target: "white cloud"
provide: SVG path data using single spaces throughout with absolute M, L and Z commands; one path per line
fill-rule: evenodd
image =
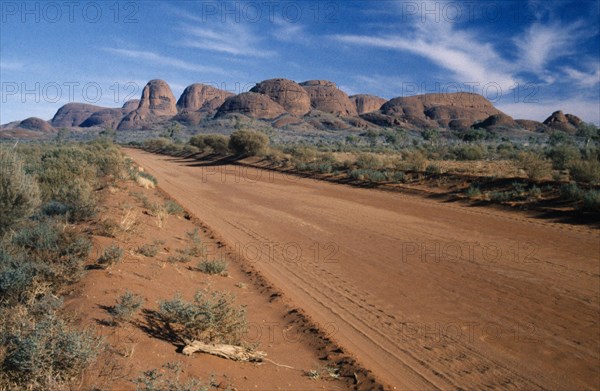
M 562 25 L 558 23 L 543 24 L 539 22 L 535 22 L 528 28 L 523 36 L 517 37 L 513 40 L 519 52 L 519 64 L 525 69 L 540 73 L 545 73 L 547 65 L 554 60 L 572 54 L 576 48 L 575 43 L 584 35 L 582 29 L 584 26 L 581 22 L 577 22 L 567 25 Z
M 583 71 L 577 70 L 571 67 L 567 67 L 561 68 L 566 75 L 570 81 L 581 87 L 586 88 L 592 88 L 600 83 L 600 65 L 595 65 L 594 69 Z
M 210 67 L 187 62 L 176 58 L 166 56 L 153 52 L 147 51 L 113 48 L 104 48 L 102 49 L 108 52 L 123 57 L 145 60 L 150 62 L 150 65 L 160 65 L 172 67 L 189 71 L 224 74 L 224 70 L 220 68 Z

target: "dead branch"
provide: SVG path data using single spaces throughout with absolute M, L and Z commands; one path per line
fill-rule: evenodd
M 191 355 L 195 352 L 201 352 L 236 361 L 261 362 L 267 354 L 262 351 L 255 351 L 242 347 L 233 345 L 221 344 L 206 344 L 202 342 L 194 340 L 195 341 L 185 341 L 186 345 L 183 350 L 183 353 L 187 355 Z

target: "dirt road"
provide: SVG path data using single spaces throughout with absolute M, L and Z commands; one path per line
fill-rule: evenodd
M 208 166 L 135 150 L 125 151 L 159 180 L 159 186 L 223 237 L 231 248 L 250 261 L 276 286 L 332 334 L 334 339 L 391 388 L 411 390 L 436 389 L 598 389 L 600 382 L 599 296 L 600 292 L 600 236 L 598 231 L 534 219 L 508 212 L 443 203 L 412 196 L 344 186 L 238 166 Z

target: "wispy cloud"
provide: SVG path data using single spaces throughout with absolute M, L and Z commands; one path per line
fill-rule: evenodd
M 600 64 L 596 64 L 596 65 L 587 70 L 583 71 L 578 70 L 571 67 L 567 67 L 561 68 L 569 80 L 577 85 L 577 86 L 585 88 L 592 88 L 596 86 L 600 83 Z
M 400 34 L 388 36 L 344 35 L 334 35 L 330 37 L 339 42 L 413 53 L 428 59 L 437 65 L 451 72 L 452 79 L 466 83 L 472 82 L 481 84 L 496 83 L 502 88 L 506 90 L 519 81 L 512 73 L 504 70 L 510 68 L 509 64 L 488 44 L 479 42 L 473 34 L 455 30 L 450 26 L 431 29 L 416 29 L 412 35 Z
M 21 70 L 25 67 L 24 66 L 21 62 L 9 61 L 0 60 L 0 70 L 5 71 L 16 71 Z
M 104 51 L 123 57 L 139 59 L 149 61 L 151 65 L 155 64 L 165 66 L 191 71 L 206 73 L 211 73 L 224 74 L 225 72 L 222 68 L 210 67 L 196 64 L 175 58 L 148 51 L 114 48 L 103 48 Z
M 580 22 L 575 22 L 570 24 L 564 25 L 557 23 L 544 24 L 540 22 L 534 22 L 526 31 L 523 35 L 515 38 L 514 41 L 519 53 L 519 62 L 520 66 L 528 70 L 540 73 L 547 73 L 547 67 L 549 63 L 556 59 L 570 55 L 576 50 L 576 42 L 585 36 L 584 24 Z

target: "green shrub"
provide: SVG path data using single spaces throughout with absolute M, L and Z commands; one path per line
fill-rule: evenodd
M 34 177 L 25 173 L 23 165 L 17 156 L 15 152 L 5 150 L 0 147 L 0 233 L 12 227 L 15 223 L 32 215 L 40 204 L 40 191 Z
M 145 140 L 142 144 L 143 149 L 148 151 L 159 152 L 166 148 L 167 147 L 172 144 L 172 141 L 166 138 L 156 138 L 152 139 L 149 139 Z
M 105 268 L 109 266 L 113 265 L 121 261 L 124 255 L 124 250 L 116 245 L 112 244 L 112 245 L 105 249 L 104 250 L 102 255 L 98 258 L 97 263 L 101 266 Z
M 263 152 L 269 144 L 269 138 L 264 134 L 259 132 L 247 130 L 237 130 L 230 137 L 228 146 L 237 156 L 256 156 Z
M 528 191 L 528 197 L 532 199 L 538 199 L 540 198 L 542 194 L 542 190 L 536 186 L 534 184 Z
M 172 263 L 186 263 L 190 261 L 190 255 L 188 252 L 184 251 L 183 252 L 177 255 L 171 255 L 167 257 L 167 262 Z
M 131 293 L 128 289 L 124 294 L 120 296 L 115 305 L 109 311 L 112 316 L 118 321 L 127 321 L 131 319 L 137 312 L 143 304 L 144 300 L 142 296 Z
M 418 172 L 422 172 L 426 167 L 427 163 L 427 159 L 425 155 L 420 151 L 413 151 L 407 155 L 406 159 L 405 159 L 408 166 L 408 169 L 414 171 Z
M 427 164 L 426 170 L 425 170 L 427 174 L 441 174 L 441 168 L 438 164 L 432 163 L 428 165 Z
M 579 201 L 583 196 L 583 191 L 578 187 L 576 183 L 572 182 L 573 183 L 563 184 L 560 189 L 561 198 L 571 201 Z
M 568 168 L 572 179 L 577 182 L 596 183 L 600 182 L 600 162 L 596 160 L 576 160 L 569 163 Z
M 167 212 L 171 215 L 179 216 L 183 215 L 185 211 L 183 207 L 173 200 L 167 200 L 164 206 Z
M 155 185 L 157 185 L 157 179 L 152 175 L 144 171 L 140 171 L 138 174 L 138 176 L 139 176 L 146 179 L 150 181 Z
M 495 191 L 490 193 L 489 192 L 489 197 L 492 202 L 502 203 L 511 201 L 513 198 L 513 193 L 508 191 Z
M 550 162 L 544 159 L 534 152 L 523 152 L 518 155 L 518 160 L 517 160 L 519 168 L 524 170 L 529 179 L 536 181 L 544 178 L 550 176 L 552 167 Z
M 245 308 L 234 306 L 234 296 L 225 292 L 214 291 L 208 292 L 199 290 L 194 297 L 194 302 L 187 302 L 178 295 L 172 300 L 161 302 L 159 306 L 159 314 L 162 320 L 170 326 L 178 326 L 181 339 L 199 340 L 206 343 L 217 343 L 240 344 L 240 338 L 247 329 Z
M 0 387 L 4 382 L 8 389 L 46 390 L 67 389 L 69 384 L 73 384 L 80 379 L 81 374 L 94 360 L 100 351 L 102 341 L 90 332 L 77 330 L 69 326 L 52 312 L 44 315 L 40 320 L 31 325 L 24 324 L 20 326 L 2 330 L 3 347 L 5 354 L 1 364 Z
M 395 182 L 404 182 L 405 180 L 405 173 L 402 171 L 395 171 L 392 176 L 392 180 Z
M 467 189 L 466 194 L 468 198 L 476 198 L 480 196 L 481 196 L 481 191 L 479 187 L 475 185 L 469 185 L 471 186 Z
M 202 260 L 197 266 L 199 271 L 203 272 L 203 273 L 212 275 L 217 274 L 221 274 L 225 272 L 227 268 L 227 262 L 222 260 Z
M 485 158 L 486 152 L 482 146 L 478 145 L 463 145 L 455 148 L 450 152 L 455 156 L 456 160 L 463 161 L 470 161 L 481 160 Z
M 556 169 L 563 170 L 567 168 L 570 161 L 576 160 L 580 159 L 581 155 L 578 149 L 571 145 L 567 145 L 561 144 L 551 149 L 548 153 L 548 157 L 552 162 L 554 168 Z
M 230 153 L 229 144 L 229 137 L 223 135 L 217 134 L 200 134 L 194 136 L 190 139 L 189 144 L 198 148 L 202 152 L 211 151 L 218 154 L 226 154 Z
M 377 170 L 382 168 L 382 164 L 381 159 L 377 156 L 373 154 L 366 153 L 362 153 L 357 156 L 356 163 L 357 168 L 361 169 L 370 170 Z
M 583 195 L 583 203 L 582 208 L 587 211 L 595 212 L 596 213 L 600 213 L 600 191 L 596 190 L 587 190 Z

